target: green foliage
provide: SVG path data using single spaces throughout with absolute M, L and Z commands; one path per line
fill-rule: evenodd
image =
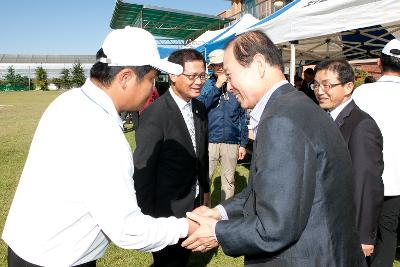
M 23 90 L 28 90 L 32 89 L 28 86 L 32 86 L 31 85 L 27 76 L 23 76 L 19 74 L 16 74 L 15 70 L 13 66 L 9 66 L 11 67 L 8 67 L 7 72 L 4 76 L 4 80 L 0 80 L 0 87 L 1 85 L 0 91 L 4 91 Z
M 355 84 L 355 88 L 356 88 L 364 83 L 365 78 L 369 75 L 368 72 L 364 71 L 358 67 L 355 67 L 354 70 L 355 75 L 356 79 Z
M 72 73 L 72 86 L 77 87 L 83 86 L 82 85 L 86 82 L 84 81 L 86 80 L 84 70 L 80 63 L 79 62 L 73 65 L 71 73 Z
M 16 85 L 16 79 L 15 68 L 14 70 L 13 66 L 9 66 L 11 67 L 8 67 L 6 75 L 4 77 L 4 82 L 5 84 Z
M 60 84 L 60 88 L 67 89 L 73 88 L 72 87 L 72 79 L 70 74 L 70 70 L 66 68 L 65 68 L 61 71 Z
M 48 81 L 47 74 L 46 70 L 42 67 L 40 66 L 35 69 L 36 78 L 35 83 L 37 89 L 42 90 L 48 90 Z

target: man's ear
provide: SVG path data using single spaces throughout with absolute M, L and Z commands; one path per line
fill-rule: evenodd
M 377 60 L 377 64 L 380 69 L 381 71 L 382 69 L 382 65 L 381 60 L 379 57 Z
M 123 69 L 117 74 L 116 78 L 118 83 L 123 90 L 125 90 L 127 87 L 128 82 L 132 81 L 130 80 L 132 79 L 136 79 L 136 77 L 134 73 L 131 69 Z
M 170 74 L 169 77 L 172 83 L 175 83 L 178 77 L 177 75 Z
M 349 82 L 344 85 L 345 90 L 345 94 L 347 95 L 351 95 L 354 89 L 354 84 L 353 82 Z
M 265 73 L 266 65 L 265 57 L 261 54 L 258 53 L 254 55 L 252 64 L 256 64 L 255 65 L 258 75 L 261 77 L 259 78 L 263 78 Z

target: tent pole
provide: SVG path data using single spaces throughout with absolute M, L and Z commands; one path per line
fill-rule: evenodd
M 293 86 L 294 85 L 295 69 L 295 61 L 296 63 L 295 54 L 295 43 L 291 42 L 291 49 L 290 66 L 290 82 Z
M 208 74 L 208 70 L 207 57 L 207 51 L 205 46 L 204 51 L 204 56 L 206 63 L 206 67 L 205 65 L 206 69 L 206 74 Z

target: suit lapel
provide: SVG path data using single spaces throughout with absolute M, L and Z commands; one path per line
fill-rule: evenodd
M 167 94 L 166 99 L 167 102 L 170 108 L 171 114 L 174 119 L 173 122 L 177 124 L 176 127 L 177 131 L 181 131 L 185 138 L 184 137 L 185 146 L 189 148 L 190 153 L 195 156 L 196 156 L 195 150 L 194 150 L 190 134 L 185 121 L 183 117 L 182 113 L 174 99 L 172 97 L 169 91 L 168 91 L 164 94 Z M 196 137 L 196 144 L 197 142 L 197 136 L 196 119 L 194 125 L 195 125 Z M 192 107 L 193 109 L 193 104 Z
M 353 99 L 339 114 L 335 120 L 335 122 L 338 126 L 339 128 L 343 125 L 346 118 L 348 117 L 355 106 L 355 103 Z
M 275 91 L 270 97 L 264 109 L 259 123 L 261 123 L 266 115 L 268 109 L 272 104 L 279 96 L 290 92 L 296 90 L 290 83 L 285 83 L 285 84 L 276 89 Z

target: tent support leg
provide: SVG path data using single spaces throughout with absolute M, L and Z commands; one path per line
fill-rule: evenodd
M 291 49 L 290 66 L 290 82 L 293 86 L 294 84 L 294 79 L 296 71 L 295 66 L 296 59 L 295 58 L 295 44 L 293 43 L 291 43 Z

